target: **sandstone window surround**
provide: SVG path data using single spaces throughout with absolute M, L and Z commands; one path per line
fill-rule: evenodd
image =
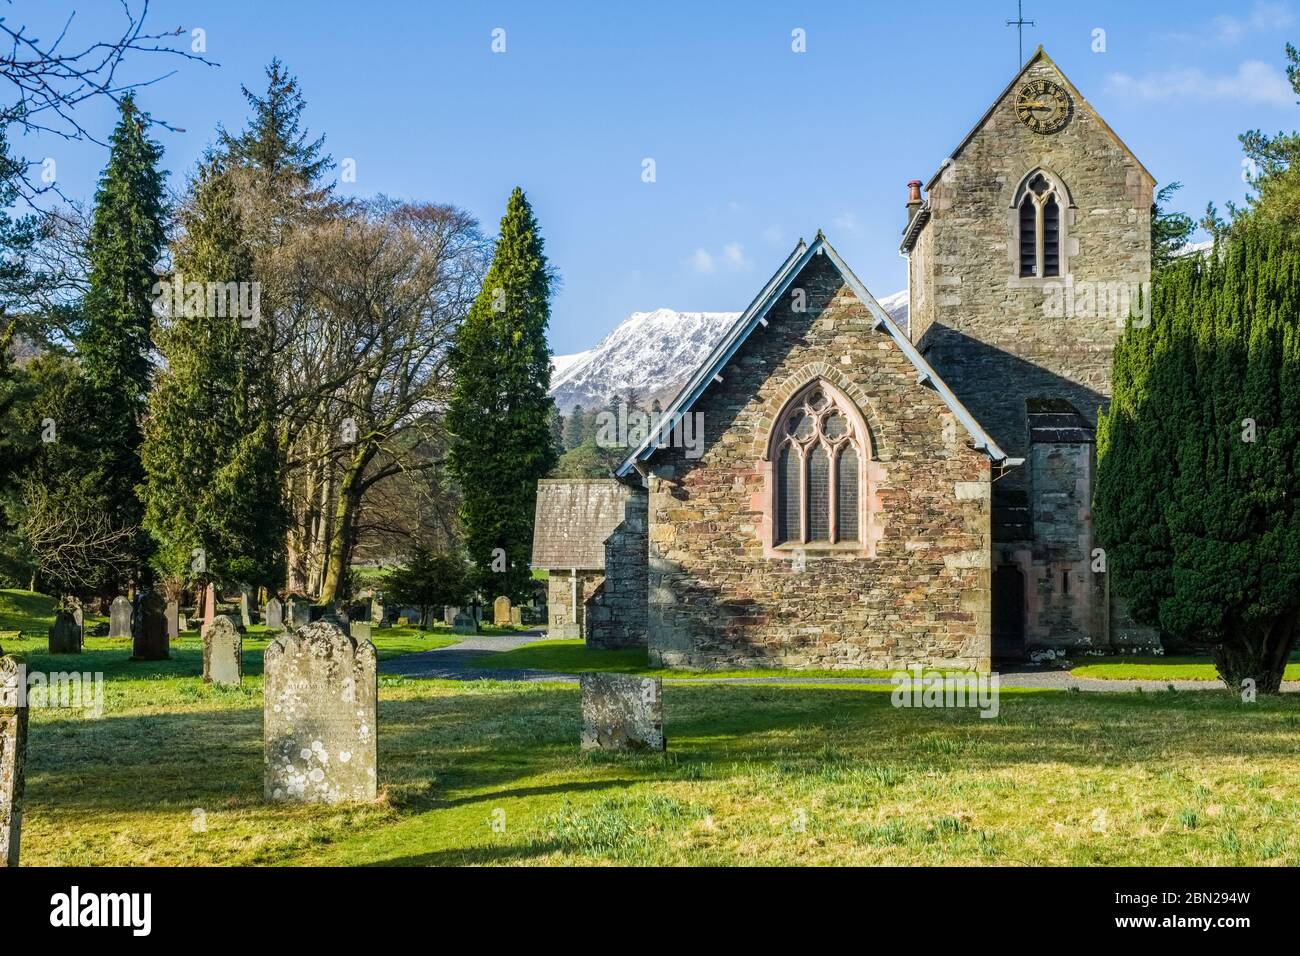
M 1048 170 L 1040 167 L 1025 175 L 1015 192 L 1009 219 L 1014 240 L 1011 244 L 1014 278 L 1021 281 L 1052 281 L 1068 274 L 1068 229 L 1072 219 L 1074 206 L 1068 189 L 1060 179 Z
M 777 551 L 820 550 L 866 551 L 869 497 L 866 491 L 869 437 L 860 412 L 846 395 L 825 381 L 815 379 L 793 396 L 777 418 L 768 448 L 771 544 Z

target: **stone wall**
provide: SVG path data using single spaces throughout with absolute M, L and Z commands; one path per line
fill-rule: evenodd
M 548 580 L 547 632 L 550 637 L 583 638 L 587 633 L 587 605 L 604 580 L 604 571 L 579 570 L 577 572 L 577 611 L 575 620 L 573 602 L 573 571 L 550 570 Z
M 1042 77 L 1069 87 L 1057 67 L 1040 55 L 928 186 L 929 219 L 910 254 L 911 336 L 969 410 L 1011 456 L 1027 460 L 996 482 L 995 526 L 1006 502 L 1028 502 L 1034 513 L 1033 534 L 999 535 L 999 559 L 1020 565 L 1027 575 L 1026 647 L 1106 646 L 1114 633 L 1106 607 L 1106 584 L 1086 559 L 1092 544 L 1090 505 L 1095 464 L 1080 457 L 1092 454 L 1092 445 L 1077 450 L 1031 447 L 1026 405 L 1036 399 L 1053 398 L 1067 400 L 1093 428 L 1109 396 L 1112 351 L 1126 315 L 1109 297 L 1122 287 L 1136 306 L 1138 288 L 1150 278 L 1150 210 L 1154 181 L 1083 98 L 1075 95 L 1071 120 L 1058 133 L 1033 133 L 1019 120 L 1013 103 L 1022 84 Z M 1071 202 L 1063 217 L 1067 277 L 1021 278 L 1016 264 L 1014 195 L 1027 174 L 1041 167 L 1067 186 Z
M 638 490 L 626 500 L 624 520 L 605 541 L 605 578 L 592 596 L 587 607 L 586 639 L 588 647 L 604 649 L 646 647 L 646 610 L 648 579 L 647 524 L 648 495 Z
M 807 297 L 806 311 L 795 311 L 793 296 L 776 305 L 694 407 L 704 418 L 703 456 L 692 461 L 679 447 L 661 450 L 650 461 L 648 641 L 652 662 L 672 666 L 894 667 L 917 662 L 988 668 L 990 652 L 990 464 L 934 391 L 917 383 L 916 369 L 849 290 L 827 257 L 815 258 L 794 283 Z M 771 547 L 768 433 L 789 399 L 814 378 L 831 384 L 858 407 L 870 432 L 867 546 L 846 550 L 778 550 Z

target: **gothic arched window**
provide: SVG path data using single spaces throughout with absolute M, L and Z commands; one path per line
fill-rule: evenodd
M 1069 198 L 1064 186 L 1048 174 L 1040 170 L 1028 175 L 1017 191 L 1015 210 L 1017 262 L 1019 277 L 1048 278 L 1062 275 L 1065 258 L 1063 253 L 1064 233 L 1064 211 L 1069 205 Z
M 865 498 L 861 486 L 867 442 L 859 418 L 842 395 L 820 383 L 814 383 L 794 397 L 781 414 L 773 438 L 774 545 L 859 543 L 862 525 L 861 506 Z

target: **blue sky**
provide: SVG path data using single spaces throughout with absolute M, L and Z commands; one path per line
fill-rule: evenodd
M 238 129 L 246 116 L 238 85 L 261 88 L 265 63 L 278 54 L 301 80 L 308 102 L 307 122 L 337 159 L 353 158 L 358 177 L 342 191 L 451 202 L 470 210 L 493 233 L 511 187 L 522 184 L 534 205 L 562 285 L 553 305 L 551 343 L 557 354 L 588 348 L 634 309 L 740 310 L 797 240 L 822 228 L 872 290 L 882 296 L 905 286 L 904 262 L 896 254 L 909 178 L 927 179 L 1018 69 L 1014 0 L 925 2 L 534 2 L 387 0 L 334 2 L 153 0 L 150 23 L 204 29 L 208 55 L 219 67 L 138 57 L 128 68 L 132 79 L 178 72 L 138 94 L 141 106 L 186 131 L 159 134 L 174 183 L 180 183 L 220 123 Z M 1284 42 L 1300 43 L 1300 2 L 1033 2 L 1026 4 L 1025 56 L 1040 42 L 1161 183 L 1182 181 L 1177 206 L 1197 216 L 1208 202 L 1244 196 L 1238 133 L 1253 126 L 1272 131 L 1300 127 L 1300 111 L 1282 73 Z M 18 0 L 0 13 L 48 32 L 75 7 L 72 37 L 103 35 L 121 23 L 115 1 Z M 43 138 L 18 144 L 28 159 L 55 158 L 60 188 L 71 197 L 89 199 L 106 154 L 100 146 Z M 114 117 L 104 108 L 86 110 L 83 121 L 106 135 Z M 492 52 L 493 30 L 505 30 L 505 53 Z M 804 30 L 807 52 L 792 52 L 794 29 Z M 642 181 L 645 159 L 655 160 L 655 182 Z M 1104 52 L 1094 52 L 1096 30 L 1104 30 Z

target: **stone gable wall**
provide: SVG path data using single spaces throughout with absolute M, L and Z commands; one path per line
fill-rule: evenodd
M 649 647 L 652 661 L 670 666 L 894 667 L 917 662 L 976 667 L 989 665 L 990 462 L 969 447 L 969 437 L 934 391 L 918 384 L 915 369 L 885 332 L 875 331 L 869 311 L 852 295 L 828 259 L 812 262 L 794 284 L 807 293 L 807 311 L 794 312 L 791 297 L 770 310 L 768 327 L 758 328 L 694 407 L 704 419 L 704 454 L 691 461 L 679 447 L 662 450 L 652 459 L 649 495 Z M 803 570 L 791 553 L 771 555 L 768 468 L 764 461 L 769 435 L 787 400 L 814 376 L 825 379 L 857 403 L 869 429 L 872 450 L 871 550 L 807 552 Z
M 603 649 L 646 647 L 646 610 L 648 579 L 647 524 L 648 495 L 640 489 L 626 499 L 624 519 L 605 541 L 605 576 L 602 585 L 593 595 L 586 610 L 586 640 L 589 647 Z
M 1068 400 L 1093 426 L 1109 397 L 1112 351 L 1124 321 L 1098 301 L 1120 286 L 1133 290 L 1150 280 L 1150 210 L 1154 182 L 1118 142 L 1089 104 L 1075 95 L 1072 118 L 1061 131 L 1043 136 L 1022 125 L 1013 106 L 1021 85 L 1043 77 L 1068 86 L 1054 65 L 1039 59 L 1009 91 L 953 161 L 945 165 L 928 194 L 931 216 L 912 252 L 909 265 L 912 294 L 911 328 L 914 340 L 957 395 L 1009 455 L 1027 459 L 997 482 L 997 494 L 1025 494 L 1036 514 L 1034 540 L 998 542 L 994 561 L 1017 564 L 1026 573 L 1026 647 L 1104 647 L 1114 641 L 1122 617 L 1126 642 L 1154 643 L 1154 634 L 1139 636 L 1122 611 L 1107 615 L 1105 581 L 1093 574 L 1083 546 L 1092 545 L 1091 516 L 1092 447 L 1032 449 L 1025 410 L 1029 398 L 1058 397 Z M 1064 292 L 1049 292 L 1048 279 L 1021 278 L 1017 275 L 1013 201 L 1024 176 L 1037 168 L 1047 169 L 1068 188 L 1073 206 L 1065 211 L 1066 258 L 1075 303 L 1067 308 Z M 1072 576 L 1067 592 L 1061 574 Z
M 1028 130 L 1015 113 L 1016 84 L 952 163 L 946 166 L 928 195 L 932 215 L 910 260 L 915 300 L 911 321 L 914 338 L 950 386 L 1011 456 L 1028 457 L 1025 399 L 1043 395 L 1064 396 L 1095 426 L 1098 408 L 1110 393 L 1111 352 L 1122 327 L 1113 316 L 1085 316 L 1082 300 L 1071 314 L 1050 318 L 1044 280 L 1016 276 L 1012 202 L 1024 176 L 1039 166 L 1048 169 L 1067 185 L 1075 206 L 1066 212 L 1068 262 L 1075 284 L 1144 283 L 1150 279 L 1150 210 L 1153 182 L 1116 141 L 1087 102 L 1075 97 L 1073 118 L 1060 132 L 1044 135 Z M 1064 82 L 1055 67 L 1041 61 L 1031 67 L 1024 81 L 1043 78 Z

